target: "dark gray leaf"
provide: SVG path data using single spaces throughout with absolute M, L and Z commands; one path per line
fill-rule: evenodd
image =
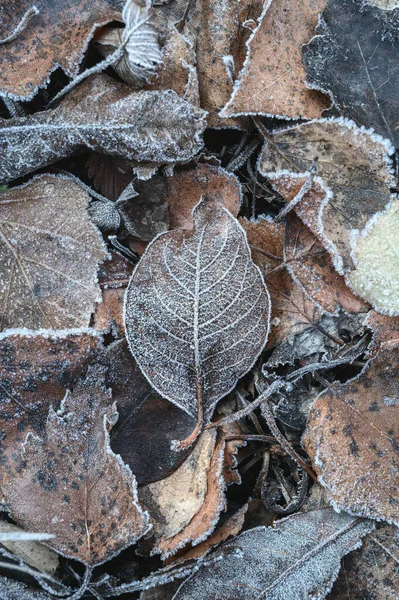
M 316 30 L 318 34 L 303 49 L 303 59 L 310 87 L 329 93 L 342 113 L 355 120 L 358 124 L 374 128 L 376 132 L 390 139 L 395 146 L 399 145 L 398 121 L 399 95 L 399 9 L 387 12 L 369 4 L 363 0 L 329 0 L 320 22 Z

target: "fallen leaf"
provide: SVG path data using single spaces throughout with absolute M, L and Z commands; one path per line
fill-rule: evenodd
M 386 208 L 391 199 L 390 189 L 394 184 L 391 172 L 392 165 L 390 159 L 393 149 L 389 142 L 372 133 L 359 128 L 353 123 L 339 119 L 332 119 L 309 122 L 274 134 L 271 139 L 273 143 L 266 143 L 259 160 L 259 171 L 266 176 L 270 175 L 275 181 L 278 177 L 294 170 L 302 174 L 310 171 L 313 163 L 317 158 L 317 173 L 322 180 L 315 181 L 319 185 L 326 185 L 329 193 L 313 193 L 306 196 L 307 210 L 311 213 L 310 222 L 301 217 L 310 227 L 317 221 L 317 230 L 312 231 L 323 240 L 323 244 L 333 257 L 334 266 L 341 275 L 354 267 L 351 251 L 351 235 L 354 230 L 362 231 L 373 216 Z
M 381 9 L 386 10 L 391 10 L 395 8 L 399 7 L 399 3 L 398 0 L 369 0 L 369 4 L 376 6 Z
M 53 575 L 59 566 L 59 557 L 57 553 L 38 541 L 28 539 L 24 540 L 12 539 L 3 541 L 0 537 L 0 543 L 10 552 L 20 559 L 26 564 L 42 572 Z M 0 535 L 7 533 L 16 535 L 26 533 L 14 524 L 6 522 L 0 521 Z
M 372 522 L 359 520 L 345 514 L 337 514 L 331 509 L 323 509 L 305 513 L 298 513 L 278 522 L 274 528 L 258 527 L 245 532 L 223 546 L 224 549 L 237 549 L 209 567 L 202 566 L 182 584 L 172 600 L 210 599 L 249 600 L 314 597 L 324 599 L 339 571 L 341 558 L 353 549 L 357 548 L 363 536 L 373 529 Z
M 373 333 L 373 336 L 368 349 L 368 357 L 376 356 L 375 355 L 381 347 L 382 344 L 389 341 L 399 340 L 399 317 L 390 317 L 386 315 L 382 315 L 374 311 L 370 311 L 367 316 L 364 322 L 365 327 L 371 329 Z
M 197 424 L 191 435 L 178 445 L 183 448 L 192 444 L 202 429 L 209 421 L 216 403 L 231 390 L 252 365 L 266 343 L 269 327 L 269 297 L 258 268 L 253 264 L 244 231 L 225 207 L 209 198 L 199 202 L 193 213 L 195 226 L 194 231 L 176 230 L 161 235 L 150 244 L 135 270 L 127 291 L 125 310 L 125 325 L 130 349 L 143 372 L 158 392 L 197 420 Z
M 362 547 L 346 556 L 342 559 L 342 568 L 330 594 L 327 596 L 327 600 L 348 600 L 348 598 L 357 598 L 379 600 L 397 600 L 399 593 L 399 587 L 397 573 L 399 558 L 399 531 L 394 525 L 380 524 L 376 530 L 364 537 Z
M 266 3 L 258 26 L 248 42 L 248 54 L 242 70 L 235 84 L 233 93 L 220 115 L 226 117 L 235 115 L 258 114 L 283 118 L 320 118 L 323 110 L 330 105 L 330 99 L 317 91 L 309 90 L 305 83 L 306 75 L 302 62 L 301 51 L 302 45 L 309 40 L 317 23 L 319 13 L 325 8 L 326 0 L 276 0 Z
M 70 178 L 42 175 L 21 186 L 2 193 L 0 197 L 0 243 L 1 271 L 0 302 L 1 310 L 0 329 L 24 327 L 61 329 L 88 326 L 96 302 L 101 301 L 101 293 L 97 281 L 97 267 L 108 255 L 99 233 L 90 222 L 86 209 L 89 201 L 89 195 Z
M 194 419 L 160 396 L 153 390 L 134 360 L 127 346 L 127 341 L 123 339 L 107 347 L 106 357 L 109 367 L 106 378 L 106 385 L 112 388 L 113 399 L 117 406 L 119 415 L 118 421 L 111 431 L 111 447 L 114 452 L 119 454 L 135 475 L 138 483 L 142 485 L 168 477 L 180 466 L 187 456 L 187 452 L 176 452 L 171 450 L 171 441 L 177 436 L 187 437 L 196 423 Z
M 399 143 L 399 138 L 397 130 L 397 99 L 399 92 L 398 76 L 399 42 L 399 9 L 387 12 L 360 0 L 329 0 L 316 30 L 317 35 L 303 48 L 303 60 L 307 75 L 308 84 L 311 88 L 324 91 L 329 94 L 342 114 L 390 139 L 396 147 Z
M 102 290 L 102 301 L 96 307 L 93 327 L 97 330 L 103 333 L 107 333 L 111 332 L 116 337 L 124 337 L 124 329 L 123 308 L 125 292 L 133 270 L 133 265 L 120 255 L 115 253 L 111 253 L 111 260 L 102 262 L 99 272 L 99 283 Z
M 63 554 L 92 566 L 106 561 L 126 547 L 134 543 L 148 530 L 148 515 L 142 511 L 137 501 L 136 481 L 131 471 L 109 447 L 109 437 L 107 432 L 115 421 L 115 407 L 111 406 L 111 394 L 104 386 L 104 367 L 90 368 L 86 379 L 77 382 L 71 395 L 66 394 L 57 413 L 50 407 L 44 438 L 40 438 L 32 434 L 27 436 L 21 450 L 19 468 L 10 476 L 5 476 L 2 488 L 13 519 L 24 528 L 31 531 L 45 531 L 56 536 L 47 544 Z
M 125 189 L 133 180 L 132 164 L 129 161 L 108 155 L 104 155 L 93 151 L 89 156 L 86 163 L 87 173 L 88 177 L 93 180 L 93 188 L 112 201 L 116 201 Z
M 51 600 L 51 596 L 45 592 L 34 590 L 25 584 L 6 577 L 0 576 L 0 591 L 1 597 L 5 600 Z
M 0 182 L 7 182 L 69 155 L 83 147 L 132 160 L 166 163 L 189 159 L 199 151 L 202 146 L 201 135 L 205 127 L 204 111 L 188 103 L 172 91 L 132 92 L 129 86 L 115 81 L 105 75 L 97 75 L 87 80 L 69 94 L 58 107 L 21 118 L 0 120 L 0 147 L 4 153 L 0 166 Z
M 323 312 L 336 313 L 340 307 L 354 313 L 367 310 L 367 306 L 350 291 L 345 284 L 343 277 L 337 274 L 333 267 L 329 256 L 313 233 L 294 215 L 290 215 L 285 223 L 274 223 L 262 217 L 256 221 L 240 220 L 247 234 L 254 261 L 260 268 L 271 296 L 272 311 L 271 320 L 271 330 L 268 342 L 268 348 L 311 327 L 318 328 Z
M 176 172 L 171 176 L 167 178 L 167 200 L 169 207 L 170 229 L 193 229 L 193 210 L 203 196 L 210 195 L 217 200 L 223 201 L 225 206 L 233 216 L 237 216 L 242 200 L 242 195 L 240 183 L 234 174 L 228 172 L 222 168 L 199 163 L 195 169 Z
M 31 11 L 31 16 L 26 25 L 12 41 L 0 45 L 0 69 L 2 74 L 0 94 L 17 100 L 29 100 L 37 93 L 39 88 L 47 86 L 50 74 L 59 66 L 72 79 L 78 74 L 80 65 L 89 42 L 96 28 L 114 20 L 120 20 L 123 2 L 118 0 L 91 0 L 87 1 L 73 0 L 36 0 L 34 4 L 38 12 L 32 11 L 32 2 L 28 0 L 2 0 L 0 4 L 0 39 L 5 39 L 14 32 L 27 12 Z
M 32 430 L 37 437 L 43 435 L 50 405 L 57 407 L 67 391 L 86 370 L 89 364 L 99 356 L 103 349 L 100 337 L 93 332 L 30 332 L 26 330 L 0 334 L 0 444 L 1 479 L 6 475 L 10 477 L 16 468 L 18 451 L 25 439 L 28 432 Z
M 399 524 L 399 435 L 397 409 L 399 395 L 398 378 L 399 345 L 397 341 L 384 344 L 376 356 L 370 360 L 358 377 L 342 385 L 335 384 L 319 396 L 312 406 L 303 442 L 315 469 L 327 491 L 330 501 L 339 509 L 358 515 Z

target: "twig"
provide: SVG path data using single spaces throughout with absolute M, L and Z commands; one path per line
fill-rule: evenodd
M 32 18 L 40 13 L 39 9 L 34 5 L 26 11 L 19 23 L 12 33 L 8 36 L 6 38 L 0 39 L 0 45 L 4 45 L 14 40 L 27 26 L 29 22 Z

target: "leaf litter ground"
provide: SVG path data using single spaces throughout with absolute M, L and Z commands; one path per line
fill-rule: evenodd
M 396 132 L 399 6 L 390 0 L 263 1 L 103 0 L 29 3 L 0 0 L 0 500 L 0 600 L 38 600 L 123 597 L 144 600 L 357 598 L 379 600 L 399 598 L 398 508 L 399 440 L 399 259 Z

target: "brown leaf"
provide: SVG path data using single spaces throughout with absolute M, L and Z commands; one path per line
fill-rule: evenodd
M 310 38 L 318 21 L 318 16 L 326 4 L 326 0 L 273 0 L 273 3 L 267 3 L 257 28 L 248 43 L 248 53 L 246 61 L 234 88 L 234 93 L 220 115 L 226 117 L 239 114 L 258 114 L 291 118 L 307 118 L 311 119 L 321 117 L 322 111 L 330 105 L 330 99 L 317 91 L 309 90 L 305 84 L 306 74 L 302 63 L 301 48 Z
M 122 337 L 124 333 L 123 309 L 125 292 L 133 269 L 133 265 L 116 253 L 111 253 L 111 261 L 104 261 L 99 272 L 99 283 L 102 290 L 102 302 L 98 303 L 94 315 L 94 328 L 103 333 L 108 333 L 112 331 L 114 337 Z
M 340 306 L 351 312 L 367 311 L 367 306 L 355 296 L 346 286 L 342 277 L 336 273 L 331 263 L 331 259 L 316 238 L 296 216 L 290 215 L 285 223 L 274 223 L 262 218 L 256 222 L 243 219 L 239 220 L 246 231 L 254 260 L 261 270 L 269 290 L 272 307 L 271 330 L 268 347 L 276 344 L 311 327 L 317 327 L 324 312 L 335 312 Z
M 60 562 L 58 554 L 54 551 L 38 541 L 22 540 L 13 540 L 11 536 L 11 540 L 2 540 L 1 545 L 27 564 L 42 572 L 52 575 L 56 572 Z M 0 534 L 10 533 L 11 535 L 16 534 L 16 535 L 26 533 L 19 527 L 6 521 L 0 521 Z
M 384 342 L 399 340 L 399 317 L 390 317 L 386 315 L 382 315 L 373 310 L 368 313 L 364 326 L 372 330 L 373 336 L 368 349 L 368 356 L 371 357 L 375 356 Z
M 103 74 L 91 77 L 74 90 L 55 108 L 24 117 L 0 120 L 0 147 L 4 152 L 0 166 L 0 181 L 6 182 L 56 161 L 86 147 L 103 153 L 143 162 L 165 163 L 189 159 L 199 151 L 202 146 L 201 136 L 205 126 L 205 112 L 184 100 L 171 90 L 132 92 L 130 86 L 118 82 Z
M 168 477 L 180 466 L 187 456 L 188 452 L 178 452 L 171 450 L 171 443 L 176 437 L 189 435 L 195 424 L 195 420 L 155 392 L 141 372 L 128 349 L 126 340 L 123 339 L 107 347 L 106 357 L 109 368 L 105 382 L 112 390 L 119 414 L 118 421 L 111 431 L 111 447 L 114 452 L 119 454 L 135 475 L 138 483 L 142 485 Z
M 399 422 L 397 416 L 399 392 L 398 378 L 399 344 L 395 341 L 384 344 L 376 356 L 370 361 L 357 378 L 341 385 L 334 385 L 319 396 L 312 406 L 304 439 L 304 446 L 312 460 L 314 467 L 327 491 L 330 499 L 337 508 L 357 515 L 386 520 L 397 524 L 399 520 Z
M 93 180 L 93 187 L 104 196 L 111 200 L 116 201 L 124 190 L 133 180 L 132 164 L 125 160 L 115 157 L 101 154 L 96 152 L 92 152 L 87 159 L 86 165 L 88 177 Z
M 38 10 L 38 14 L 32 15 L 25 28 L 11 41 L 0 46 L 1 92 L 17 99 L 30 99 L 35 95 L 40 87 L 46 87 L 50 73 L 60 66 L 71 79 L 78 74 L 80 64 L 89 41 L 93 36 L 95 28 L 114 20 L 120 20 L 123 2 L 116 0 L 37 0 L 34 4 Z M 0 39 L 5 39 L 17 28 L 23 17 L 32 7 L 31 0 L 2 0 L 0 4 Z
M 0 447 L 1 477 L 6 475 L 11 477 L 16 467 L 17 454 L 29 431 L 39 436 L 43 434 L 50 405 L 57 408 L 65 393 L 86 370 L 88 366 L 102 351 L 101 338 L 93 333 L 53 333 L 43 334 L 27 331 L 24 336 L 20 333 L 0 334 L 0 436 L 2 440 Z
M 240 209 L 242 198 L 241 186 L 235 175 L 226 171 L 222 168 L 204 164 L 198 164 L 196 169 L 176 172 L 173 176 L 167 178 L 169 213 L 171 229 L 193 229 L 193 217 L 192 212 L 202 196 L 211 195 L 215 200 L 222 201 L 233 216 L 237 216 Z
M 201 201 L 194 210 L 194 231 L 176 230 L 161 235 L 150 244 L 135 270 L 127 291 L 125 310 L 125 324 L 130 348 L 144 374 L 159 393 L 197 419 L 197 424 L 190 437 L 176 445 L 181 448 L 190 446 L 210 419 L 216 403 L 231 391 L 238 381 L 251 367 L 266 343 L 269 327 L 269 297 L 258 268 L 253 264 L 245 233 L 231 214 L 219 203 L 208 198 Z
M 106 249 L 98 232 L 90 222 L 86 209 L 89 199 L 88 194 L 70 178 L 43 175 L 22 186 L 2 193 L 0 197 L 0 250 L 1 268 L 0 307 L 1 305 L 0 329 L 23 327 L 59 329 L 88 326 L 96 302 L 102 298 L 97 281 L 98 264 L 107 257 Z
M 111 407 L 111 393 L 104 388 L 104 368 L 96 367 L 89 370 L 87 378 L 78 382 L 71 395 L 66 394 L 58 412 L 50 408 L 44 439 L 29 434 L 21 448 L 19 468 L 10 476 L 4 478 L 3 491 L 13 519 L 23 527 L 31 531 L 45 531 L 57 536 L 47 543 L 59 552 L 92 566 L 106 561 L 126 547 L 136 542 L 148 529 L 148 515 L 142 511 L 137 501 L 136 481 L 131 471 L 118 456 L 111 451 L 107 431 L 115 421 L 115 407 Z

